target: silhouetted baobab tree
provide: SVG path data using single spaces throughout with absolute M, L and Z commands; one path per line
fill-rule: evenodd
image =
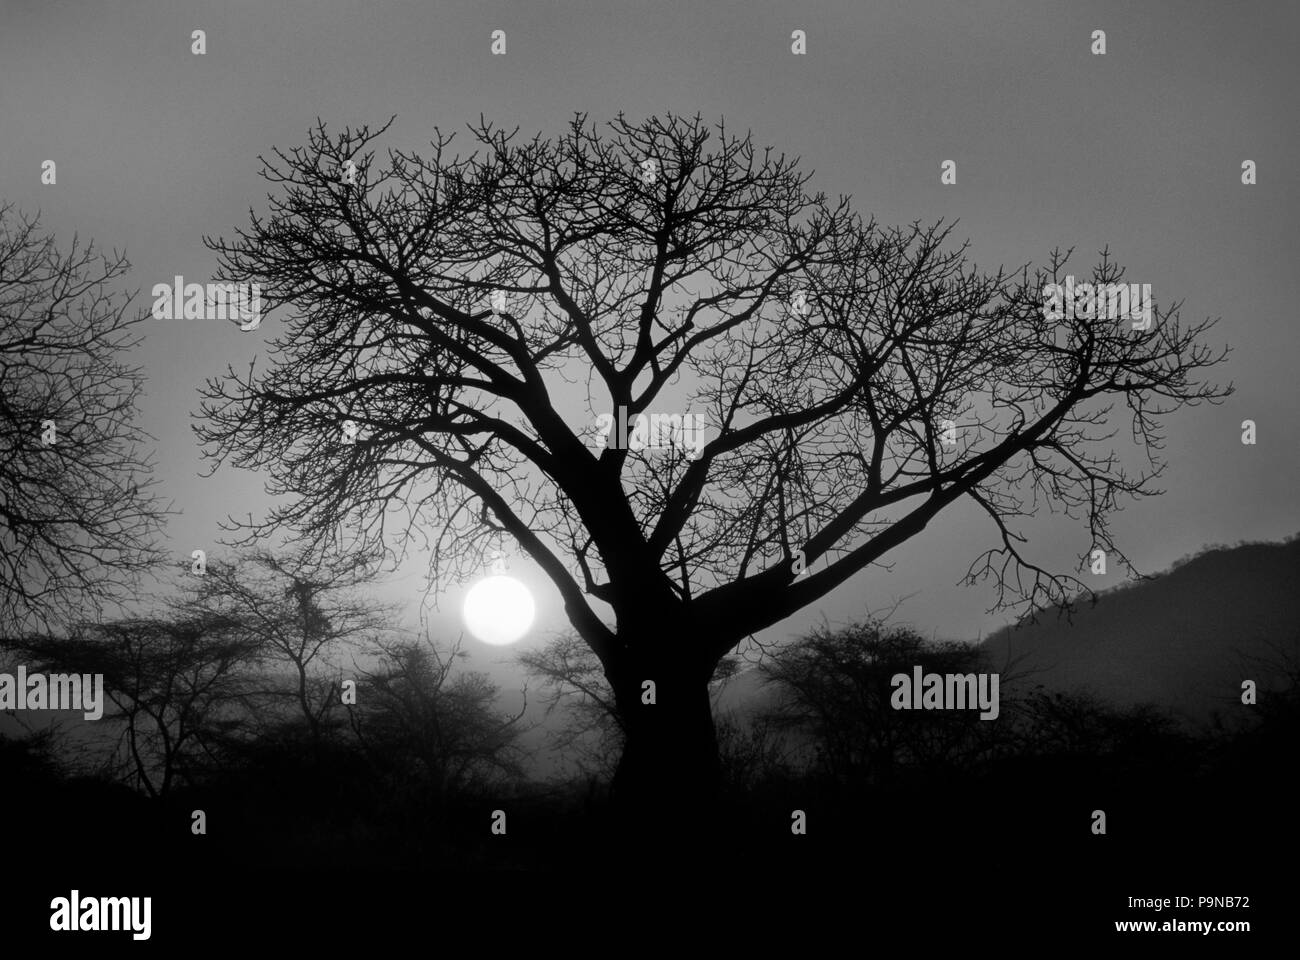
M 564 632 L 540 647 L 522 651 L 516 659 L 530 677 L 540 680 L 548 715 L 560 708 L 568 716 L 552 731 L 556 745 L 577 757 L 587 775 L 615 770 L 624 744 L 626 729 L 618 703 L 600 660 L 577 633 Z M 715 696 L 720 694 L 722 685 L 738 671 L 737 657 L 724 657 L 717 663 L 711 682 Z
M 16 632 L 81 618 L 135 583 L 139 574 L 161 560 L 155 538 L 166 512 L 152 493 L 152 466 L 141 447 L 148 438 L 134 420 L 144 377 L 125 362 L 126 354 L 141 341 L 132 328 L 144 317 L 127 314 L 131 297 L 112 288 L 130 268 L 123 255 L 102 256 L 74 238 L 66 252 L 39 231 L 38 220 L 0 205 L 0 627 Z
M 1197 340 L 1209 323 L 1182 325 L 1176 307 L 1156 312 L 1146 330 L 1116 319 L 1047 320 L 1042 286 L 1064 278 L 1060 256 L 1044 270 L 979 274 L 960 249 L 944 252 L 948 228 L 881 229 L 838 201 L 807 193 L 795 162 L 693 119 L 613 120 L 602 134 L 580 114 L 559 138 L 521 141 L 480 121 L 473 155 L 448 157 L 451 138 L 437 131 L 428 156 L 393 149 L 382 167 L 368 148 L 381 131 L 311 132 L 308 144 L 264 161 L 263 176 L 274 185 L 270 211 L 232 241 L 209 240 L 229 281 L 263 283 L 276 321 L 269 366 L 209 381 L 199 433 L 213 462 L 266 469 L 285 503 L 258 526 L 297 528 L 318 548 L 347 537 L 363 551 L 431 541 L 434 581 L 481 570 L 485 551 L 506 535 L 537 562 L 558 587 L 571 622 L 600 659 L 628 725 L 615 793 L 649 801 L 660 814 L 695 805 L 718 769 L 707 685 L 716 663 L 740 641 L 823 596 L 918 532 L 957 500 L 971 500 L 989 515 L 995 545 L 970 571 L 997 578 L 1001 603 L 1067 601 L 1073 578 L 1035 566 L 1011 525 L 1030 497 L 1048 496 L 1085 524 L 1084 552 L 1099 546 L 1124 563 L 1105 522 L 1121 497 L 1146 495 L 1159 468 L 1161 415 L 1227 393 L 1196 375 L 1222 358 Z M 706 417 L 705 443 L 599 443 L 600 423 L 691 411 Z M 1144 469 L 1130 470 L 1104 433 L 1117 402 L 1124 404 Z M 1104 256 L 1092 280 L 1117 282 L 1121 271 Z M 613 608 L 610 624 L 592 602 Z

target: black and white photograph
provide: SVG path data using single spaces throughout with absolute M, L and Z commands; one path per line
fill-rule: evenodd
M 1300 708 L 1300 319 L 1296 96 L 1300 72 L 1300 7 L 1288 2 L 1053 0 L 512 0 L 0 0 L 0 937 L 14 956 L 261 950 L 284 956 L 438 953 L 819 956 L 831 953 L 1052 956 L 1105 947 L 1136 955 L 1280 955 L 1293 941 Z

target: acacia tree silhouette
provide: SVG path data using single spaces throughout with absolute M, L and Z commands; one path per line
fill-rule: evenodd
M 1178 305 L 1156 310 L 1147 330 L 1079 309 L 1067 320 L 1047 320 L 1041 288 L 1061 276 L 1068 254 L 1053 253 L 1046 268 L 984 274 L 968 265 L 964 246 L 944 252 L 951 226 L 881 228 L 853 213 L 848 199 L 807 193 L 797 162 L 692 118 L 613 119 L 602 132 L 579 113 L 558 138 L 522 140 L 479 119 L 470 157 L 448 156 L 453 137 L 436 130 L 429 157 L 393 148 L 381 168 L 369 146 L 393 124 L 330 136 L 319 120 L 306 145 L 262 159 L 271 210 L 231 241 L 207 239 L 228 281 L 264 283 L 270 310 L 280 321 L 269 368 L 209 380 L 196 429 L 211 462 L 270 471 L 270 492 L 287 498 L 249 533 L 291 528 L 311 547 L 395 552 L 431 542 L 433 584 L 474 572 L 501 537 L 511 537 L 557 586 L 572 624 L 600 659 L 628 728 L 614 792 L 651 817 L 699 807 L 717 776 L 717 751 L 707 687 L 717 661 L 742 640 L 818 599 L 923 529 L 958 500 L 970 500 L 990 517 L 994 544 L 971 565 L 969 579 L 994 578 L 999 605 L 1068 604 L 1080 581 L 1034 564 L 1012 524 L 1044 495 L 1086 526 L 1081 564 L 1096 546 L 1127 565 L 1106 524 L 1119 499 L 1156 493 L 1162 415 L 1232 391 L 1198 381 L 1197 372 L 1224 359 L 1198 339 L 1214 321 L 1182 325 Z M 709 419 L 703 448 L 625 449 L 591 442 L 598 414 L 621 415 L 631 421 L 648 412 L 702 411 Z M 1140 470 L 1107 443 L 1116 400 L 1126 405 Z M 1104 251 L 1092 280 L 1116 283 L 1123 274 Z M 657 685 L 654 705 L 643 702 L 644 681 Z M 613 610 L 608 624 L 593 602 Z
M 222 750 L 247 735 L 248 723 L 238 708 L 253 692 L 255 669 L 262 642 L 241 630 L 239 622 L 211 612 L 187 610 L 179 606 L 157 616 L 71 624 L 66 636 L 32 635 L 5 641 L 5 646 L 35 660 L 43 670 L 103 674 L 104 719 L 121 724 L 110 765 L 123 781 L 139 785 L 152 798 L 166 797 L 179 780 L 192 782 L 193 775 L 223 763 Z
M 330 567 L 305 563 L 301 558 L 258 549 L 226 562 L 219 560 L 208 565 L 206 575 L 198 581 L 191 604 L 194 610 L 236 623 L 245 634 L 260 643 L 263 657 L 288 669 L 289 683 L 269 691 L 275 701 L 292 703 L 306 731 L 315 760 L 320 760 L 324 743 L 340 712 L 340 670 L 333 660 L 340 648 L 391 629 L 390 611 L 357 595 L 357 589 L 367 583 L 368 571 L 353 569 L 346 563 Z

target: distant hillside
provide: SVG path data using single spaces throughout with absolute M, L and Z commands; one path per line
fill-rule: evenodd
M 1268 642 L 1287 644 L 1300 639 L 1300 536 L 1284 542 L 1210 548 L 1148 581 L 1122 585 L 1099 595 L 1096 607 L 1078 606 L 1071 625 L 1051 611 L 1040 613 L 1039 623 L 1003 628 L 983 642 L 997 669 L 1014 657 L 1024 657 L 1015 670 L 1034 671 L 1021 682 L 1022 691 L 1039 684 L 1058 691 L 1085 689 L 1117 705 L 1154 701 L 1193 723 L 1207 722 L 1214 711 L 1239 702 L 1241 680 L 1253 678 L 1264 691 L 1276 680 L 1242 664 L 1250 656 L 1274 657 Z M 777 691 L 763 684 L 760 670 L 748 669 L 734 676 L 716 696 L 715 712 L 747 714 L 770 702 Z
M 1040 615 L 1040 623 L 1002 629 L 984 641 L 996 665 L 1012 657 L 1024 656 L 1023 666 L 1038 671 L 1029 682 L 1060 690 L 1085 688 L 1119 705 L 1151 700 L 1196 723 L 1208 720 L 1214 711 L 1239 702 L 1241 680 L 1255 679 L 1263 691 L 1273 680 L 1242 664 L 1250 656 L 1273 657 L 1269 642 L 1289 644 L 1300 637 L 1300 536 L 1281 543 L 1256 543 L 1210 548 L 1151 580 L 1124 585 L 1100 595 L 1095 607 L 1080 606 L 1071 625 L 1049 613 Z

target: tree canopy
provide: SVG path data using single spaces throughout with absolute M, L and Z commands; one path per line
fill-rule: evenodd
M 131 295 L 114 288 L 130 268 L 123 254 L 103 255 L 74 237 L 66 252 L 39 229 L 39 221 L 5 205 L 0 208 L 0 626 L 11 632 L 76 620 L 136 585 L 140 574 L 162 561 L 156 538 L 167 511 L 153 491 L 152 462 L 143 445 L 150 439 L 135 420 L 144 378 L 125 358 L 140 341 L 134 328 L 144 317 L 129 312 Z
M 570 620 L 600 659 L 621 703 L 633 708 L 650 676 L 662 689 L 653 729 L 629 730 L 628 751 L 642 737 L 667 739 L 655 756 L 680 767 L 685 726 L 708 728 L 706 685 L 718 660 L 748 635 L 776 624 L 882 558 L 960 500 L 975 504 L 990 520 L 990 547 L 971 562 L 970 579 L 993 578 L 1001 605 L 1069 604 L 1082 582 L 1039 565 L 1027 552 L 1016 521 L 1045 504 L 1080 521 L 1082 563 L 1096 547 L 1127 564 L 1108 522 L 1123 500 L 1158 493 L 1164 415 L 1229 393 L 1201 376 L 1225 355 L 1200 341 L 1214 321 L 1183 322 L 1178 303 L 1157 304 L 1144 328 L 1093 309 L 1046 310 L 1044 287 L 1064 281 L 1068 254 L 1052 252 L 1043 267 L 980 271 L 944 224 L 884 227 L 808 186 L 798 161 L 696 118 L 613 119 L 602 131 L 579 114 L 560 136 L 525 139 L 479 120 L 469 156 L 451 155 L 453 136 L 437 131 L 426 153 L 392 148 L 381 162 L 370 147 L 391 125 L 330 135 L 320 123 L 304 145 L 263 159 L 270 209 L 232 240 L 209 240 L 227 281 L 263 283 L 275 328 L 267 365 L 209 380 L 197 430 L 211 461 L 266 471 L 279 503 L 252 532 L 291 528 L 315 548 L 347 544 L 365 553 L 430 547 L 434 585 L 483 569 L 485 553 L 509 537 L 556 583 Z M 600 442 L 598 423 L 693 411 L 705 418 L 703 445 Z M 1104 250 L 1090 281 L 1119 284 L 1124 272 Z M 1111 442 L 1126 419 L 1133 447 L 1121 452 Z

